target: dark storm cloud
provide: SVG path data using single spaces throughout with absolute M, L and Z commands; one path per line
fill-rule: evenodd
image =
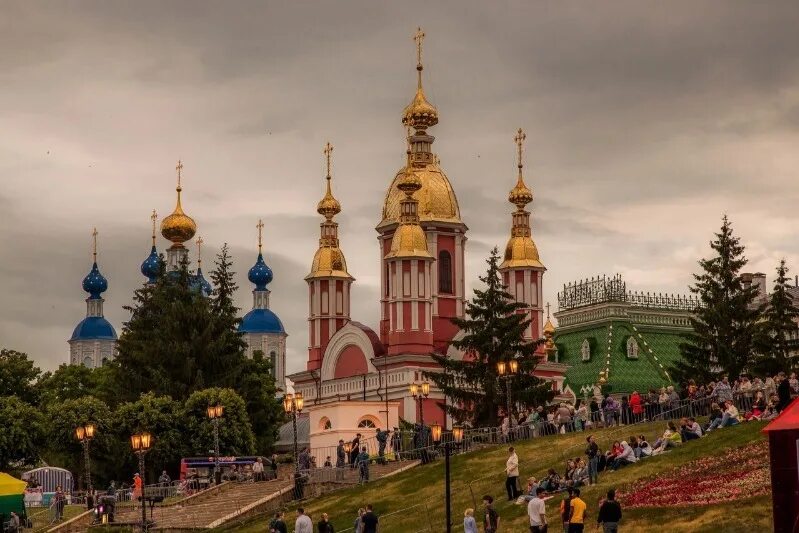
M 418 24 L 426 29 L 424 88 L 441 113 L 434 146 L 457 194 L 469 234 L 466 283 L 472 287 L 492 246 L 505 247 L 513 208 L 505 199 L 516 178 L 514 134 L 518 126 L 526 129 L 525 177 L 536 198 L 530 207 L 534 236 L 547 271 L 544 297 L 550 301 L 563 282 L 599 273 L 623 272 L 631 288 L 684 291 L 724 211 L 729 214 L 748 249 L 752 269 L 769 272 L 783 254 L 799 269 L 799 246 L 795 240 L 799 130 L 799 7 L 793 2 L 606 2 L 601 4 L 525 2 L 286 2 L 241 1 L 224 3 L 186 0 L 167 2 L 6 2 L 0 24 L 0 222 L 0 274 L 5 305 L 0 308 L 0 344 L 31 352 L 47 368 L 67 359 L 66 339 L 85 312 L 80 282 L 89 267 L 89 233 L 94 225 L 101 231 L 101 266 L 110 283 L 105 311 L 119 331 L 126 314 L 121 308 L 141 281 L 138 266 L 149 250 L 148 214 L 155 207 L 163 217 L 174 208 L 174 160 L 185 160 L 184 204 L 207 244 L 206 265 L 224 241 L 230 243 L 241 288 L 238 304 L 246 311 L 251 305 L 246 272 L 255 258 L 255 221 L 265 219 L 265 256 L 275 272 L 271 302 L 289 331 L 289 369 L 302 368 L 307 339 L 305 276 L 318 243 L 319 221 L 314 209 L 324 190 L 322 145 L 334 143 L 333 188 L 344 209 L 339 217 L 341 241 L 353 276 L 353 317 L 373 325 L 378 309 L 379 265 L 375 231 L 386 189 L 405 158 L 400 112 L 413 95 L 415 58 L 410 35 Z

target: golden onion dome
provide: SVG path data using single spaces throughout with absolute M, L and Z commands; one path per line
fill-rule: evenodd
M 551 321 L 552 320 L 548 317 L 543 329 L 544 334 L 554 334 L 555 330 L 555 328 Z
M 438 113 L 436 108 L 427 100 L 423 89 L 420 85 L 417 89 L 416 93 L 411 103 L 404 109 L 402 121 L 404 125 L 420 129 L 424 129 L 438 124 Z
M 321 246 L 316 252 L 314 256 L 310 273 L 306 276 L 306 280 L 317 278 L 325 278 L 332 277 L 336 278 L 353 279 L 347 270 L 346 260 L 342 251 L 337 247 Z
M 161 226 L 161 233 L 164 238 L 175 244 L 181 244 L 192 239 L 196 232 L 197 227 L 195 221 L 183 212 L 181 204 L 181 188 L 179 185 L 176 190 L 178 194 L 176 207 L 172 214 L 163 219 Z
M 321 199 L 317 205 L 317 212 L 329 220 L 331 219 L 341 211 L 341 206 L 338 200 L 332 195 L 331 186 L 331 178 L 328 174 L 327 179 L 327 188 L 326 193 L 322 200 Z
M 426 236 L 421 226 L 417 224 L 402 224 L 394 232 L 389 253 L 385 256 L 387 260 L 394 257 L 409 257 L 430 258 L 433 256 L 428 252 Z
M 437 162 L 421 168 L 413 168 L 413 174 L 420 180 L 421 188 L 412 195 L 418 202 L 418 214 L 421 222 L 441 222 L 462 224 L 457 198 L 449 180 Z M 399 222 L 400 214 L 400 204 L 405 195 L 398 187 L 399 182 L 404 179 L 407 172 L 407 166 L 398 171 L 385 196 L 381 222 L 378 228 Z
M 533 196 L 531 191 L 524 182 L 521 175 L 520 175 L 514 188 L 509 192 L 508 201 L 513 204 L 519 209 L 523 209 L 528 204 L 532 202 Z
M 536 246 L 532 239 L 528 236 L 512 236 L 509 240 L 506 246 L 503 263 L 499 266 L 502 269 L 510 268 L 529 267 L 544 268 L 544 266 L 540 261 L 539 254 Z

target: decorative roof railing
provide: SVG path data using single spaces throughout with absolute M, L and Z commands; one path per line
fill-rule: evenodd
M 634 307 L 663 310 L 692 311 L 700 305 L 699 299 L 691 296 L 633 291 L 627 291 L 625 282 L 619 273 L 611 277 L 603 276 L 565 284 L 562 292 L 557 293 L 559 311 L 570 310 L 603 303 L 624 303 Z

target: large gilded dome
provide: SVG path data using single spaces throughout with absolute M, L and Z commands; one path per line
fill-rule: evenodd
M 528 267 L 545 268 L 540 260 L 539 253 L 535 244 L 530 236 L 512 236 L 509 240 L 506 246 L 503 262 L 499 268 L 509 268 Z
M 313 260 L 310 274 L 307 275 L 305 279 L 322 278 L 332 277 L 337 278 L 352 279 L 352 277 L 348 272 L 345 257 L 339 247 L 321 246 L 315 253 Z
M 413 196 L 419 202 L 418 211 L 420 222 L 439 222 L 462 223 L 460 215 L 458 202 L 454 191 L 446 175 L 437 163 L 433 163 L 421 168 L 414 168 L 413 172 L 421 183 L 421 189 L 415 192 Z M 398 171 L 390 185 L 385 198 L 381 222 L 377 228 L 399 222 L 400 208 L 400 202 L 406 196 L 397 186 L 399 182 L 405 175 L 408 167 L 404 167 Z

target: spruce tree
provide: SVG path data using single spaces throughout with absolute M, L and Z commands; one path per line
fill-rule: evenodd
M 531 322 L 527 314 L 520 312 L 526 305 L 515 302 L 502 283 L 499 271 L 500 252 L 495 247 L 487 260 L 488 268 L 485 275 L 479 278 L 485 285 L 485 289 L 475 289 L 473 299 L 466 304 L 467 318 L 452 320 L 465 334 L 460 340 L 453 340 L 452 345 L 465 354 L 463 360 L 456 361 L 439 354 L 432 354 L 433 359 L 442 367 L 443 372 L 424 372 L 425 377 L 433 381 L 448 399 L 446 410 L 457 421 L 469 421 L 476 426 L 498 425 L 500 411 L 504 411 L 506 404 L 506 385 L 498 376 L 497 363 L 515 358 L 519 361 L 519 372 L 511 378 L 511 393 L 513 402 L 529 406 L 541 405 L 552 398 L 553 393 L 549 385 L 532 375 L 539 359 L 534 353 L 541 340 L 530 342 L 524 339 L 524 332 Z
M 694 274 L 695 284 L 689 288 L 699 299 L 699 305 L 691 319 L 693 332 L 686 336 L 686 342 L 680 345 L 682 357 L 671 369 L 674 378 L 683 384 L 690 379 L 700 382 L 716 379 L 725 373 L 734 379 L 752 363 L 753 344 L 759 312 L 754 303 L 757 293 L 757 287 L 743 285 L 741 270 L 747 263 L 740 239 L 733 234 L 732 225 L 725 214 L 720 230 L 710 244 L 715 256 L 698 261 L 702 272 Z
M 773 375 L 780 371 L 790 372 L 791 368 L 790 350 L 795 346 L 795 342 L 790 338 L 797 330 L 797 320 L 799 313 L 788 290 L 791 282 L 787 276 L 788 269 L 783 258 L 777 268 L 777 278 L 766 309 L 763 314 L 763 319 L 758 337 L 759 343 L 759 354 L 756 366 L 757 372 L 767 375 Z

